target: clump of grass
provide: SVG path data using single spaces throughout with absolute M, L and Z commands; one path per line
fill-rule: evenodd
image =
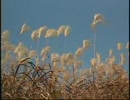
M 95 98 L 102 99 L 129 99 L 129 81 L 127 73 L 122 66 L 115 64 L 111 65 L 113 72 L 112 72 L 108 74 L 107 75 L 105 71 L 101 73 L 100 74 L 100 70 L 96 70 L 94 74 L 95 74 L 95 77 L 92 76 L 94 75 L 90 72 L 84 72 L 84 78 L 82 74 L 80 74 L 76 73 L 74 78 L 71 73 L 67 73 L 68 70 L 60 70 L 60 68 L 55 70 L 51 64 L 52 63 L 47 63 L 41 66 L 37 66 L 33 63 L 26 60 L 30 59 L 31 58 L 27 58 L 17 64 L 19 65 L 14 66 L 11 71 L 7 73 L 5 71 L 2 75 L 2 98 L 9 99 L 22 99 L 20 98 L 29 99 L 85 99 L 83 98 L 89 99 L 93 99 L 93 78 L 95 79 L 94 83 L 95 89 Z M 26 71 L 20 71 L 20 67 L 27 69 Z M 101 67 L 105 69 L 105 64 Z M 68 75 L 68 77 L 66 77 L 62 74 Z

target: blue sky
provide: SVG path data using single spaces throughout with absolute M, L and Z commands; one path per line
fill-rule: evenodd
M 11 41 L 12 43 L 17 45 L 19 41 L 22 41 L 29 49 L 33 43 L 33 48 L 37 47 L 36 46 L 36 42 L 32 41 L 30 36 L 33 30 L 37 29 L 40 27 L 45 25 L 49 28 L 53 28 L 57 29 L 61 25 L 69 25 L 72 29 L 71 34 L 66 38 L 63 36 L 57 37 L 59 38 L 48 39 L 48 43 L 53 46 L 53 47 L 52 51 L 61 53 L 66 52 L 71 52 L 74 54 L 78 47 L 82 47 L 82 41 L 86 39 L 90 40 L 92 41 L 92 45 L 90 49 L 86 51 L 85 55 L 80 59 L 84 59 L 86 68 L 87 67 L 89 67 L 91 58 L 93 58 L 93 31 L 92 31 L 90 26 L 93 20 L 94 15 L 98 13 L 99 13 L 103 14 L 106 20 L 107 25 L 99 25 L 96 32 L 96 52 L 100 53 L 103 57 L 103 61 L 108 55 L 109 48 L 110 49 L 114 49 L 114 53 L 118 59 L 119 57 L 120 52 L 125 53 L 128 55 L 128 50 L 124 49 L 121 51 L 117 51 L 117 43 L 122 42 L 125 46 L 129 39 L 129 0 L 2 0 L 2 31 L 6 30 L 7 29 L 11 31 Z M 32 27 L 31 31 L 27 32 L 26 34 L 20 35 L 21 26 L 25 23 Z M 40 40 L 40 45 L 39 50 L 41 50 L 45 45 L 45 39 L 43 36 Z M 124 66 L 128 69 L 128 64 Z M 66 45 L 64 44 L 65 42 L 66 40 Z

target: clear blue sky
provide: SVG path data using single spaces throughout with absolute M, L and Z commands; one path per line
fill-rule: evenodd
M 51 39 L 49 39 L 49 43 L 54 47 L 52 51 L 57 52 L 63 53 L 64 44 L 65 38 L 67 46 L 66 44 L 65 52 L 70 52 L 74 53 L 78 47 L 82 47 L 82 42 L 84 39 L 88 39 L 92 41 L 92 46 L 85 54 L 82 58 L 85 60 L 85 66 L 88 67 L 90 66 L 90 59 L 93 58 L 93 31 L 92 31 L 90 26 L 93 20 L 94 15 L 98 13 L 99 13 L 103 14 L 107 22 L 107 25 L 99 25 L 97 29 L 96 36 L 97 36 L 96 43 L 97 52 L 101 54 L 103 57 L 103 61 L 108 55 L 109 48 L 110 49 L 114 49 L 114 53 L 118 59 L 121 52 L 124 53 L 128 53 L 128 51 L 127 50 L 117 51 L 117 42 L 121 42 L 126 45 L 126 44 L 129 40 L 129 0 L 2 0 L 2 31 L 6 30 L 7 29 L 11 31 L 11 42 L 17 45 L 19 41 L 22 41 L 26 46 L 30 48 L 30 45 L 33 44 L 33 48 L 35 48 L 35 42 L 31 40 L 30 36 L 33 30 L 37 29 L 42 26 L 44 25 L 48 27 L 49 28 L 54 28 L 59 29 L 57 28 L 61 25 L 69 25 L 72 29 L 71 34 L 66 38 L 63 36 L 57 38 Z M 21 26 L 25 23 L 31 26 L 32 30 L 26 33 L 27 34 L 20 35 Z M 39 50 L 45 46 L 45 39 L 43 36 L 40 40 L 40 45 Z M 124 67 L 128 68 L 128 64 Z

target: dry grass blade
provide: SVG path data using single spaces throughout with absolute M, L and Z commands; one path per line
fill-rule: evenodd
M 31 58 L 28 58 L 30 57 L 26 58 L 20 61 L 20 63 L 22 63 Z
M 43 94 L 40 94 L 43 98 L 47 100 L 47 96 L 46 98 Z
M 5 95 L 9 96 L 11 98 L 13 97 L 8 93 L 6 91 Z

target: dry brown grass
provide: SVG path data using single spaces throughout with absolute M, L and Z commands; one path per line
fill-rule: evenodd
M 95 99 L 129 99 L 129 81 L 128 76 L 127 78 L 127 73 L 124 72 L 124 68 L 122 66 L 113 64 L 112 66 L 114 70 L 113 74 L 110 75 L 110 77 L 104 74 L 105 75 L 100 76 L 96 70 L 94 73 L 94 77 L 91 75 L 85 74 L 83 79 L 82 76 L 78 75 L 76 77 L 72 77 L 70 72 L 69 76 L 70 75 L 68 79 L 65 79 L 61 74 L 66 72 L 64 71 L 53 70 L 51 63 L 45 64 L 42 66 L 36 66 L 31 62 L 27 62 L 28 58 L 20 62 L 17 66 L 13 67 L 12 67 L 11 71 L 7 73 L 5 71 L 2 75 L 2 98 L 7 99 L 21 99 L 19 98 L 28 99 Z M 20 70 L 21 66 L 27 70 L 21 71 Z M 125 74 L 126 74 L 126 77 L 121 77 Z M 46 65 L 47 66 L 49 67 L 47 69 Z M 94 84 L 93 81 L 93 77 L 94 79 Z

